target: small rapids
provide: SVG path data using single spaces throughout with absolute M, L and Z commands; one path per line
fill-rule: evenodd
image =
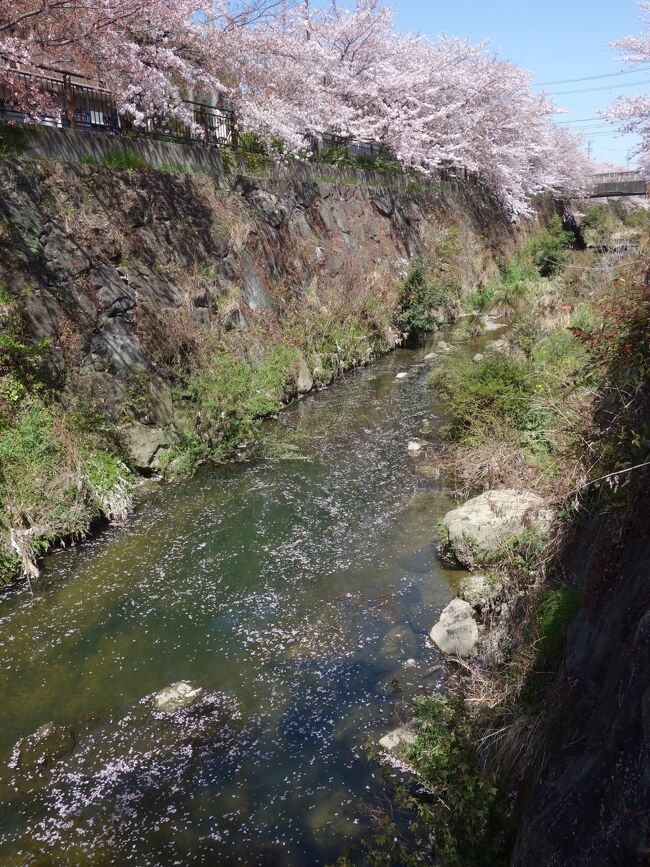
M 143 495 L 128 528 L 112 528 L 84 544 L 48 557 L 35 598 L 17 590 L 0 602 L 0 862 L 8 864 L 327 864 L 335 860 L 365 831 L 363 804 L 379 793 L 378 767 L 368 759 L 363 745 L 401 721 L 413 696 L 434 689 L 440 678 L 440 658 L 426 641 L 437 612 L 453 595 L 454 574 L 443 571 L 434 553 L 436 519 L 451 505 L 439 481 L 420 472 L 428 451 L 412 455 L 406 446 L 414 436 L 434 440 L 440 409 L 426 379 L 435 361 L 423 361 L 428 349 L 401 350 L 329 389 L 299 401 L 268 426 L 278 458 L 201 470 L 190 482 L 153 487 Z M 151 695 L 179 679 L 195 682 L 207 690 L 208 703 L 171 714 L 156 713 Z M 19 760 L 15 744 L 49 722 L 65 735 L 62 750 L 42 761 Z

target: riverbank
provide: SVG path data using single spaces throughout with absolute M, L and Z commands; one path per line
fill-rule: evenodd
M 645 254 L 609 255 L 612 233 L 645 231 L 646 216 L 598 206 L 580 217 L 584 237 L 599 233 L 599 248 L 543 257 L 557 264 L 541 281 L 527 267 L 533 263 L 525 248 L 515 257 L 492 296 L 506 300 L 512 322 L 508 335 L 468 364 L 451 359 L 434 373 L 432 384 L 446 400 L 446 457 L 463 504 L 439 523 L 440 554 L 474 573 L 431 634 L 432 640 L 453 656 L 445 691 L 418 704 L 408 738 L 397 748 L 397 756 L 415 770 L 424 794 L 399 785 L 393 799 L 415 819 L 394 826 L 384 815 L 378 856 L 418 864 L 424 851 L 450 865 L 631 863 L 644 848 L 643 805 L 647 797 L 642 770 L 648 746 L 639 725 L 643 715 L 636 672 L 645 652 L 642 624 L 648 608 L 647 592 L 632 602 L 629 593 L 614 596 L 625 577 L 634 584 L 640 553 L 619 561 L 621 538 L 630 538 L 647 479 L 648 360 L 650 356 Z M 637 629 L 636 648 L 625 665 L 619 662 L 622 620 L 630 638 Z M 618 717 L 618 693 L 627 695 L 629 717 Z M 479 328 L 482 302 L 470 309 Z M 588 732 L 597 729 L 603 740 L 597 745 Z
M 183 476 L 201 462 L 254 454 L 260 419 L 278 411 L 286 402 L 395 347 L 409 330 L 450 320 L 460 308 L 460 298 L 486 276 L 496 272 L 495 257 L 513 243 L 513 227 L 482 187 L 455 185 L 444 190 L 392 189 L 332 182 L 189 174 L 7 159 L 0 161 L 0 290 L 0 582 L 10 581 L 18 573 L 35 580 L 38 558 L 58 541 L 82 538 L 97 519 L 126 520 L 137 475 Z

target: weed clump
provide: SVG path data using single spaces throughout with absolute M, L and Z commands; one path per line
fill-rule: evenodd
M 417 335 L 435 330 L 451 318 L 451 307 L 458 295 L 458 285 L 457 262 L 460 246 L 458 229 L 451 227 L 442 232 L 435 241 L 434 248 L 426 258 L 420 257 L 414 259 L 405 277 L 399 287 L 398 309 L 395 318 L 395 323 L 404 333 Z

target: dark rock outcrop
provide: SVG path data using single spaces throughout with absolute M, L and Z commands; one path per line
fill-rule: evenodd
M 549 702 L 543 751 L 517 839 L 512 864 L 518 867 L 627 867 L 649 863 L 650 833 L 650 616 L 650 529 L 647 518 L 650 499 L 646 492 L 623 513 L 590 522 L 578 536 L 567 569 L 567 580 L 584 586 L 585 604 L 569 632 L 562 675 Z

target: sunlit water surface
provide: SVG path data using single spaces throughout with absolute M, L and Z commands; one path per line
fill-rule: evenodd
M 408 454 L 407 444 L 426 420 L 439 423 L 439 407 L 425 380 L 432 367 L 422 350 L 403 350 L 292 406 L 272 425 L 275 438 L 292 445 L 281 459 L 203 470 L 191 481 L 146 490 L 128 529 L 113 528 L 81 546 L 48 558 L 35 598 L 21 591 L 0 602 L 0 802 L 0 861 L 7 864 L 328 864 L 345 851 L 365 828 L 362 804 L 378 791 L 377 768 L 367 757 L 363 745 L 395 726 L 413 695 L 433 689 L 440 678 L 440 658 L 426 641 L 437 612 L 452 596 L 453 574 L 443 572 L 434 552 L 435 521 L 451 505 L 440 484 L 416 472 L 423 459 Z M 73 727 L 76 749 L 55 764 L 22 774 L 7 767 L 14 743 L 49 721 Z M 216 711 L 206 717 L 154 714 L 150 695 L 180 679 L 195 681 L 214 694 Z

